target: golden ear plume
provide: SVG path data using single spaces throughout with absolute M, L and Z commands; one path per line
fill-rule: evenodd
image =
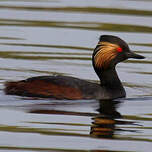
M 110 61 L 116 57 L 118 52 L 116 51 L 119 47 L 118 45 L 107 42 L 99 42 L 98 44 L 100 48 L 99 47 L 99 51 L 95 54 L 94 59 L 95 66 L 98 68 L 101 68 L 106 69 L 110 63 Z

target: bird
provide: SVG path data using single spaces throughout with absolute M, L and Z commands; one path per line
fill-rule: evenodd
M 130 58 L 139 59 L 144 59 L 145 57 L 141 55 L 135 53 L 131 51 L 127 43 L 123 40 L 117 36 L 109 35 L 101 35 L 92 55 L 92 63 L 94 70 L 99 78 L 100 83 L 96 83 L 81 79 L 69 76 L 63 76 L 59 75 L 53 76 L 37 76 L 18 81 L 11 81 L 5 82 L 4 91 L 6 95 L 15 95 L 29 97 L 48 98 L 52 99 L 65 100 L 82 100 L 80 99 L 88 100 L 92 99 L 101 100 L 111 100 L 119 98 L 125 98 L 126 94 L 125 90 L 118 76 L 116 69 L 116 65 L 121 62 L 125 60 Z

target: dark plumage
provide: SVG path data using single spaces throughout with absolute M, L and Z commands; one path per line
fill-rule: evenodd
M 35 97 L 49 98 L 62 99 L 99 99 L 103 100 L 110 99 L 114 99 L 122 97 L 125 97 L 126 93 L 117 75 L 115 68 L 116 64 L 129 58 L 143 59 L 144 57 L 140 55 L 133 53 L 129 48 L 126 42 L 116 36 L 106 35 L 101 36 L 92 56 L 92 61 L 94 69 L 98 76 L 100 80 L 100 84 L 90 82 L 76 78 L 67 76 L 43 76 L 33 77 L 25 80 L 14 82 L 5 82 L 5 93 L 7 94 L 24 96 Z

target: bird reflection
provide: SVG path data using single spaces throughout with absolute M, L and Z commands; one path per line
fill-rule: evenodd
M 106 100 L 102 101 L 103 100 L 99 101 L 99 108 L 97 110 L 99 113 L 108 117 L 115 118 L 121 118 L 122 116 L 121 115 L 117 110 L 118 106 L 119 107 L 121 103 L 121 101 Z
M 120 113 L 116 111 L 116 107 L 121 103 L 119 101 L 115 102 L 117 101 L 108 100 L 110 101 L 99 101 L 99 108 L 96 110 L 101 114 L 95 117 L 91 119 L 93 119 L 93 120 L 91 128 L 90 135 L 94 137 L 111 138 L 112 138 L 113 135 L 115 130 L 115 124 L 118 122 L 114 119 L 119 118 L 121 118 L 121 114 Z
M 119 101 L 114 101 L 110 100 L 108 101 L 99 101 L 99 108 L 97 110 L 99 113 L 100 114 L 96 116 L 91 119 L 93 120 L 90 132 L 90 134 L 92 137 L 101 138 L 113 138 L 113 136 L 115 133 L 115 131 L 124 131 L 121 129 L 116 128 L 116 125 L 123 124 L 133 124 L 134 122 L 120 120 L 116 120 L 122 118 L 122 115 L 117 111 L 117 107 L 120 106 L 121 102 Z
M 130 121 L 122 118 L 124 117 L 117 111 L 118 107 L 123 103 L 120 101 L 111 100 L 107 100 L 105 101 L 99 101 L 89 102 L 84 104 L 80 102 L 78 103 L 60 103 L 62 102 L 56 103 L 51 103 L 51 102 L 43 104 L 34 104 L 32 107 L 30 104 L 30 110 L 27 112 L 31 113 L 55 115 L 64 115 L 65 117 L 69 115 L 72 116 L 78 116 L 91 118 L 93 120 L 90 129 L 90 136 L 94 138 L 106 138 L 113 139 L 118 132 L 137 132 L 137 130 L 129 129 L 125 129 L 124 125 L 137 125 L 137 123 L 131 120 Z M 74 109 L 74 107 L 79 105 L 84 106 L 88 105 L 89 107 L 92 106 L 97 105 L 96 112 L 90 112 L 78 111 Z M 65 125 L 65 126 L 77 124 L 79 126 L 80 122 L 77 122 L 68 123 L 61 120 L 61 122 L 56 122 L 56 125 Z M 72 134 L 70 130 L 69 129 L 70 135 L 71 135 L 77 136 L 76 135 L 76 134 Z M 89 136 L 89 134 L 83 134 L 83 136 Z M 55 123 L 49 122 L 50 124 L 54 124 L 55 126 Z M 79 137 L 80 135 L 81 134 L 77 134 Z M 88 126 L 90 126 L 89 123 Z M 80 124 L 83 125 L 85 124 Z M 71 122 L 71 118 L 70 121 Z

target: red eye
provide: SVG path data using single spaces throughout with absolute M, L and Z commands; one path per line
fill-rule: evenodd
M 118 53 L 119 52 L 122 52 L 123 51 L 121 47 L 117 48 Z

